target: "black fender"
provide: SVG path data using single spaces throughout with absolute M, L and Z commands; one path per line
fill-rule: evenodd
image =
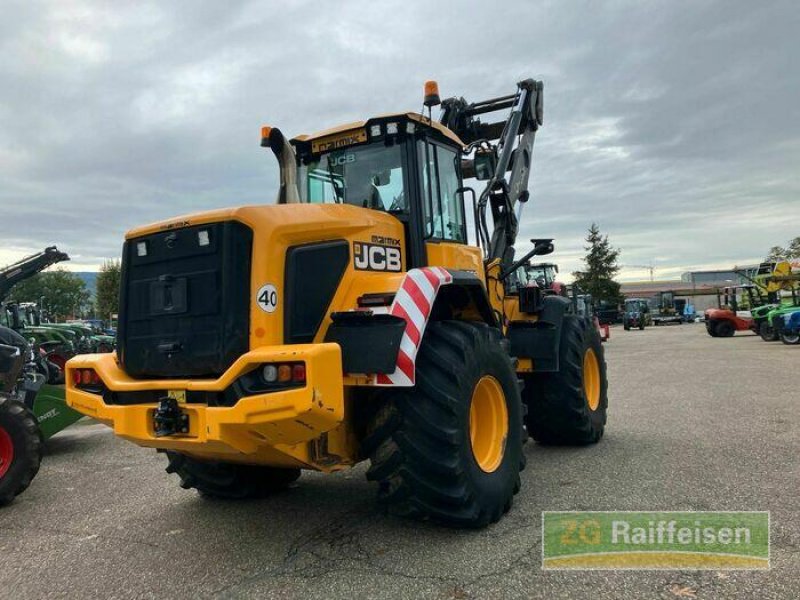
M 562 325 L 565 315 L 569 312 L 572 305 L 569 299 L 561 296 L 551 295 L 544 297 L 538 320 L 534 322 L 528 321 L 515 321 L 510 324 L 507 333 L 510 345 L 511 355 L 520 358 L 529 358 L 533 360 L 535 372 L 558 372 L 560 367 L 559 362 L 559 355 Z
M 467 313 L 476 316 L 482 321 L 495 328 L 499 328 L 499 321 L 489 301 L 486 287 L 476 274 L 468 271 L 448 270 L 452 277 L 452 282 L 440 288 L 433 305 L 430 320 L 436 321 L 447 320 L 458 318 L 459 314 Z

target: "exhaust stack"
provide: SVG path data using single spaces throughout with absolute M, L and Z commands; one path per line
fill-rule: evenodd
M 278 204 L 300 203 L 297 185 L 296 156 L 293 147 L 287 141 L 285 137 L 279 129 L 264 126 L 261 133 L 261 146 L 270 148 L 278 160 L 280 171 L 280 186 L 277 199 Z

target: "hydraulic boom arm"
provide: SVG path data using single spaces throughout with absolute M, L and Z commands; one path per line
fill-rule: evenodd
M 529 198 L 528 186 L 532 154 L 536 132 L 543 121 L 543 83 L 532 79 L 527 79 L 517 84 L 517 93 L 468 105 L 464 98 L 450 98 L 442 102 L 443 110 L 440 121 L 458 135 L 468 144 L 467 151 L 476 151 L 473 163 L 477 177 L 482 178 L 478 164 L 489 165 L 488 183 L 478 199 L 477 210 L 478 236 L 488 260 L 499 258 L 505 269 L 513 263 L 514 249 L 522 206 Z M 493 123 L 483 123 L 475 116 L 511 108 L 510 114 L 506 120 Z M 489 235 L 486 218 L 486 209 L 490 204 L 495 230 Z M 520 203 L 520 212 L 515 214 L 516 203 Z
M 14 285 L 35 275 L 52 265 L 70 259 L 66 253 L 60 251 L 54 246 L 47 248 L 43 251 L 23 259 L 0 270 L 0 302 L 2 302 Z

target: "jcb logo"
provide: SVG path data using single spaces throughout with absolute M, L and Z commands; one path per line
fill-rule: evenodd
M 346 154 L 336 157 L 329 157 L 329 163 L 333 166 L 338 166 L 346 164 L 355 162 L 356 158 L 354 154 Z
M 392 247 L 374 244 L 370 244 L 359 242 L 354 242 L 354 269 L 362 270 L 398 272 L 402 271 L 401 249 L 398 247 Z

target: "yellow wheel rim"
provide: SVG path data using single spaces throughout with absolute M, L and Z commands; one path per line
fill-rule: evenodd
M 590 410 L 594 411 L 598 409 L 600 402 L 601 387 L 599 363 L 593 348 L 588 348 L 584 354 L 583 365 L 583 383 L 585 396 Z
M 480 468 L 485 472 L 492 473 L 502 464 L 509 427 L 508 420 L 508 413 L 504 394 L 501 385 L 494 377 L 486 375 L 479 380 L 473 392 L 470 408 L 470 438 L 473 455 Z

